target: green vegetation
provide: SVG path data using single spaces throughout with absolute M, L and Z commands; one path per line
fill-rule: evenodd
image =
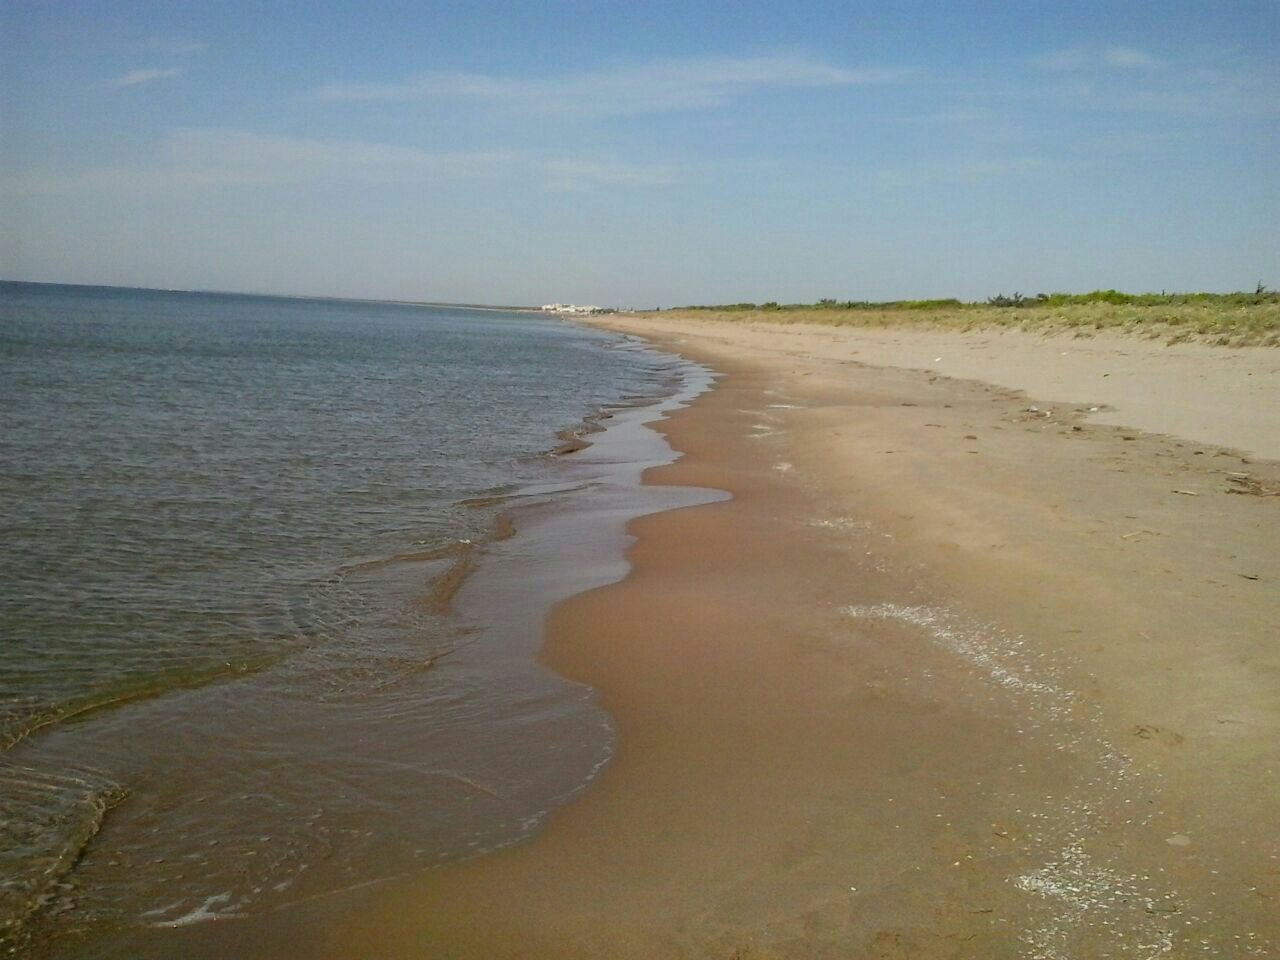
M 1280 346 L 1280 294 L 1259 284 L 1253 292 L 1223 293 L 1156 293 L 1128 294 L 1112 289 L 1079 294 L 1055 293 L 1031 296 L 998 294 L 982 302 L 963 302 L 957 299 L 908 300 L 883 302 L 822 300 L 812 304 L 747 303 L 679 308 L 693 316 L 739 322 L 803 323 L 872 327 L 912 325 L 955 329 L 1014 328 L 1046 333 L 1069 333 L 1082 337 L 1108 330 L 1173 342 L 1192 340 L 1232 346 L 1251 345 Z

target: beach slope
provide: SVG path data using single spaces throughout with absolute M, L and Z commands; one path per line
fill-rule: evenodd
M 190 936 L 193 953 L 235 947 L 240 955 L 427 957 L 1005 958 L 1274 956 L 1280 948 L 1280 647 L 1280 430 L 1280 352 L 1027 336 L 755 327 L 623 316 L 600 321 L 706 363 L 724 375 L 715 389 L 658 426 L 685 458 L 649 473 L 647 482 L 727 489 L 733 499 L 634 520 L 629 577 L 560 604 L 549 619 L 545 659 L 554 669 L 597 688 L 619 731 L 616 760 L 532 842 L 472 861 L 282 912 L 267 922 Z

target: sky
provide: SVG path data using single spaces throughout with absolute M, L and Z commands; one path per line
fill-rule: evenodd
M 1280 281 L 1280 1 L 1007 3 L 946 2 L 446 3 L 295 3 L 0 0 L 0 279 L 458 302 L 530 304 L 558 301 L 640 307 L 701 303 L 910 298 L 1092 290 L 1237 290 Z

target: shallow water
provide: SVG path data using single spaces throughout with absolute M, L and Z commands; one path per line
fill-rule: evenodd
M 0 407 L 4 414 L 3 644 L 0 648 L 0 802 L 3 806 L 0 909 L 12 949 L 63 955 L 129 954 L 130 929 L 192 923 L 258 909 L 506 844 L 532 830 L 546 812 L 586 783 L 609 755 L 611 732 L 590 693 L 536 666 L 542 618 L 551 601 L 622 575 L 626 518 L 703 495 L 677 491 L 637 495 L 640 469 L 671 454 L 643 422 L 660 411 L 628 403 L 700 389 L 696 370 L 612 336 L 535 315 L 459 309 L 0 284 Z M 592 448 L 565 460 L 544 457 L 559 431 L 610 405 L 618 411 Z M 515 505 L 516 536 L 492 537 L 499 510 Z

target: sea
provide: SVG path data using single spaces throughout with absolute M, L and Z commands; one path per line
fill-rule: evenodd
M 625 576 L 626 522 L 643 513 L 715 498 L 710 492 L 641 486 L 642 471 L 676 457 L 651 424 L 710 385 L 708 371 L 632 339 L 532 311 L 0 282 L 0 956 L 138 957 L 137 933 L 235 918 L 480 854 L 525 839 L 608 764 L 614 733 L 592 690 L 556 676 L 538 662 L 544 617 L 554 602 Z

